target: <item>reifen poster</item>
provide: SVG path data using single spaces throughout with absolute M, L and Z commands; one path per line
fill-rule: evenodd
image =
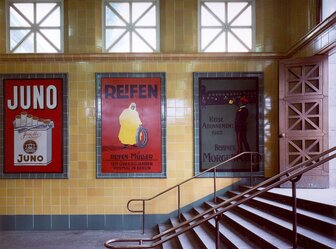
M 64 174 L 64 146 L 67 139 L 64 135 L 64 125 L 68 124 L 64 118 L 64 101 L 65 85 L 63 77 L 59 78 L 31 78 L 7 78 L 3 79 L 3 118 L 4 122 L 3 131 L 4 136 L 3 149 L 4 154 L 3 158 L 4 163 L 3 174 L 34 173 L 49 173 Z
M 99 78 L 99 102 L 100 118 L 98 124 L 100 124 L 101 146 L 98 154 L 101 154 L 101 161 L 97 172 L 105 176 L 124 177 L 150 177 L 161 176 L 165 172 L 164 165 L 164 150 L 162 145 L 164 144 L 164 132 L 162 124 L 164 120 L 164 85 L 162 77 L 155 77 L 148 75 L 140 75 L 144 77 L 137 77 L 130 75 L 123 77 L 111 75 Z

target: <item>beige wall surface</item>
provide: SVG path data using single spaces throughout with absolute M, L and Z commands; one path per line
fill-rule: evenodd
M 5 1 L 0 1 L 0 43 L 0 73 L 67 73 L 69 89 L 69 126 L 70 130 L 69 165 L 70 178 L 65 180 L 0 180 L 0 214 L 127 214 L 126 203 L 131 198 L 146 198 L 193 175 L 193 72 L 264 72 L 265 126 L 265 177 L 278 173 L 278 60 L 255 56 L 247 58 L 222 57 L 222 59 L 196 57 L 192 59 L 186 55 L 190 53 L 197 54 L 197 0 L 161 1 L 160 11 L 161 21 L 161 53 L 170 53 L 178 56 L 148 59 L 143 59 L 130 55 L 124 58 L 82 59 L 67 57 L 62 61 L 44 60 L 45 56 L 36 56 L 32 63 L 25 57 L 6 55 L 5 30 Z M 167 122 L 167 179 L 96 179 L 95 72 L 166 72 Z M 302 15 L 306 14 L 313 1 L 265 0 L 256 0 L 256 46 L 257 52 L 284 52 L 301 34 L 305 34 L 311 27 L 307 24 L 307 17 L 300 18 L 287 8 L 302 4 Z M 100 0 L 65 0 L 65 54 L 93 55 L 102 52 L 102 27 L 101 22 L 102 4 Z M 200 179 L 186 186 L 181 190 L 184 197 L 181 204 L 185 205 L 211 193 L 213 185 L 211 179 Z M 149 204 L 148 213 L 166 213 L 176 209 L 176 192 Z M 222 188 L 230 185 L 240 179 L 220 178 L 217 188 Z

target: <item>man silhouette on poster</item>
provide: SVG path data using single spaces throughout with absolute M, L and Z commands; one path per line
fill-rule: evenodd
M 248 99 L 245 97 L 240 97 L 238 104 L 239 108 L 236 112 L 235 123 L 236 140 L 237 146 L 237 154 L 239 154 L 245 151 L 250 151 L 250 148 L 247 139 L 247 126 L 248 110 L 246 106 L 247 102 L 248 104 Z

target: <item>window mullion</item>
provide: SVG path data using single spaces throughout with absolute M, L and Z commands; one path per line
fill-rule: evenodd
M 133 39 L 133 17 L 132 13 L 133 7 L 133 2 L 130 3 L 130 9 L 129 7 L 130 14 L 129 12 L 130 19 L 129 26 L 128 26 L 130 34 L 129 43 L 129 51 L 132 52 L 133 52 L 133 47 L 132 43 Z
M 228 52 L 228 2 L 225 2 L 225 8 L 224 6 L 225 16 L 225 24 L 224 28 L 225 32 L 225 47 L 224 51 L 227 52 Z
M 37 18 L 37 4 L 35 1 L 34 5 L 34 9 L 33 7 L 34 11 L 33 15 L 34 17 L 33 16 L 34 20 L 34 24 L 32 28 L 33 28 L 34 40 L 34 53 L 37 53 L 37 32 L 38 28 L 36 24 Z

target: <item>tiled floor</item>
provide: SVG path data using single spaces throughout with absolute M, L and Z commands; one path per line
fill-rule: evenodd
M 86 249 L 104 248 L 104 242 L 113 238 L 122 238 L 127 236 L 138 237 L 152 237 L 151 231 L 146 231 L 145 236 L 139 231 L 0 231 L 0 248 L 7 249 L 79 249 L 77 248 Z M 311 190 L 303 189 L 298 189 L 297 194 L 298 198 L 308 199 L 336 206 L 336 188 L 331 189 L 315 189 Z M 273 189 L 272 191 L 288 195 L 291 195 L 291 189 Z
M 139 237 L 151 237 L 152 235 L 148 230 L 144 235 L 139 231 L 93 231 L 89 231 L 0 231 L 0 248 L 3 249 L 97 249 L 104 249 L 104 242 L 113 238 L 122 238 L 126 236 Z

